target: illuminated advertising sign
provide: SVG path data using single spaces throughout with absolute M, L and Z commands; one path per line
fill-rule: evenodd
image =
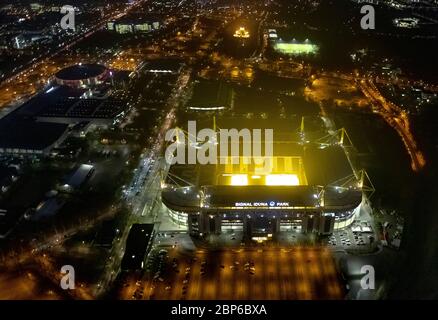
M 272 201 L 268 202 L 236 202 L 234 206 L 237 207 L 288 207 L 290 206 L 289 202 L 279 202 Z

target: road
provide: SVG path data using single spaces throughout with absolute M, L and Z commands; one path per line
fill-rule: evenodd
M 423 153 L 419 149 L 411 130 L 409 119 L 405 111 L 391 102 L 384 98 L 373 82 L 373 80 L 369 78 L 363 78 L 355 81 L 359 87 L 360 87 L 363 93 L 371 102 L 376 109 L 378 114 L 381 115 L 388 124 L 395 129 L 401 138 L 410 157 L 411 161 L 411 166 L 414 171 L 419 171 L 425 166 L 426 162 Z
M 108 289 L 120 271 L 120 265 L 123 257 L 125 244 L 131 227 L 133 223 L 153 223 L 157 221 L 158 217 L 154 209 L 159 207 L 154 205 L 160 195 L 161 170 L 167 171 L 169 167 L 168 161 L 163 161 L 160 155 L 165 143 L 164 136 L 167 131 L 174 125 L 176 111 L 180 97 L 184 94 L 190 77 L 191 69 L 186 69 L 180 74 L 167 103 L 169 110 L 153 144 L 150 150 L 142 154 L 132 180 L 129 185 L 132 190 L 129 190 L 127 199 L 130 210 L 125 229 L 120 232 L 120 238 L 114 243 L 99 284 L 95 291 L 95 296 L 100 296 L 104 291 Z

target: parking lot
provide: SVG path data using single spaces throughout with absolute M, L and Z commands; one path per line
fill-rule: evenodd
M 375 235 L 369 223 L 365 222 L 355 222 L 349 227 L 342 230 L 336 231 L 328 238 L 327 245 L 331 247 L 347 249 L 366 249 L 371 247 L 375 240 Z
M 145 277 L 136 283 L 137 288 L 129 299 L 144 299 L 173 300 L 181 299 L 196 300 L 204 299 L 209 300 L 217 300 L 231 299 L 235 300 L 252 299 L 341 299 L 344 294 L 344 287 L 341 282 L 331 254 L 327 248 L 317 247 L 263 248 L 251 248 L 216 250 L 198 250 L 191 252 L 171 247 L 156 249 L 148 266 L 150 275 Z

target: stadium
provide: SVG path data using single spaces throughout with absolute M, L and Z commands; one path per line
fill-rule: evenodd
M 317 54 L 319 50 L 319 46 L 315 44 L 311 43 L 309 39 L 305 39 L 304 41 L 300 42 L 294 38 L 289 41 L 287 41 L 279 37 L 275 29 L 268 29 L 266 36 L 270 40 L 270 44 L 275 51 L 282 54 L 290 56 L 313 55 Z
M 108 69 L 104 66 L 99 64 L 79 64 L 77 65 L 70 66 L 59 71 L 55 75 L 55 80 L 56 84 L 61 85 L 65 85 L 70 87 L 79 88 L 84 88 L 102 83 L 107 79 L 110 73 Z
M 192 236 L 203 236 L 228 232 L 243 232 L 244 237 L 257 241 L 268 240 L 288 231 L 326 235 L 350 225 L 358 214 L 367 191 L 372 191 L 366 172 L 355 170 L 350 159 L 354 152 L 354 147 L 343 129 L 331 134 L 317 138 L 305 132 L 303 123 L 299 132 L 285 132 L 278 129 L 274 130 L 273 155 L 270 159 L 268 168 L 254 161 L 246 165 L 242 157 L 233 164 L 231 157 L 215 164 L 201 165 L 187 165 L 175 164 L 171 166 L 162 187 L 162 201 L 169 210 L 169 215 L 176 223 L 187 226 Z M 239 151 L 243 149 L 244 141 L 239 141 Z M 225 122 L 231 125 L 233 121 L 228 118 Z M 238 120 L 242 126 L 249 124 Z

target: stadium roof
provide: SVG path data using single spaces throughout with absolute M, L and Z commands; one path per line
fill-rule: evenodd
M 345 153 L 341 146 L 330 146 L 322 149 L 315 146 L 309 146 L 305 148 L 303 160 L 306 176 L 309 184 L 314 185 L 321 185 L 326 186 L 353 173 L 352 169 Z
M 78 65 L 75 65 L 67 67 L 57 72 L 55 75 L 56 78 L 64 80 L 80 80 L 92 78 L 96 77 L 104 73 L 107 69 L 105 66 L 97 64 L 82 64 Z
M 162 190 L 162 201 L 170 208 L 174 210 L 189 211 L 199 211 L 200 199 L 198 189 L 194 187 L 182 187 L 178 188 L 170 186 Z
M 337 187 L 326 187 L 324 194 L 324 207 L 329 208 L 333 208 L 355 206 L 359 205 L 362 200 L 362 192 L 358 189 L 349 189 Z

